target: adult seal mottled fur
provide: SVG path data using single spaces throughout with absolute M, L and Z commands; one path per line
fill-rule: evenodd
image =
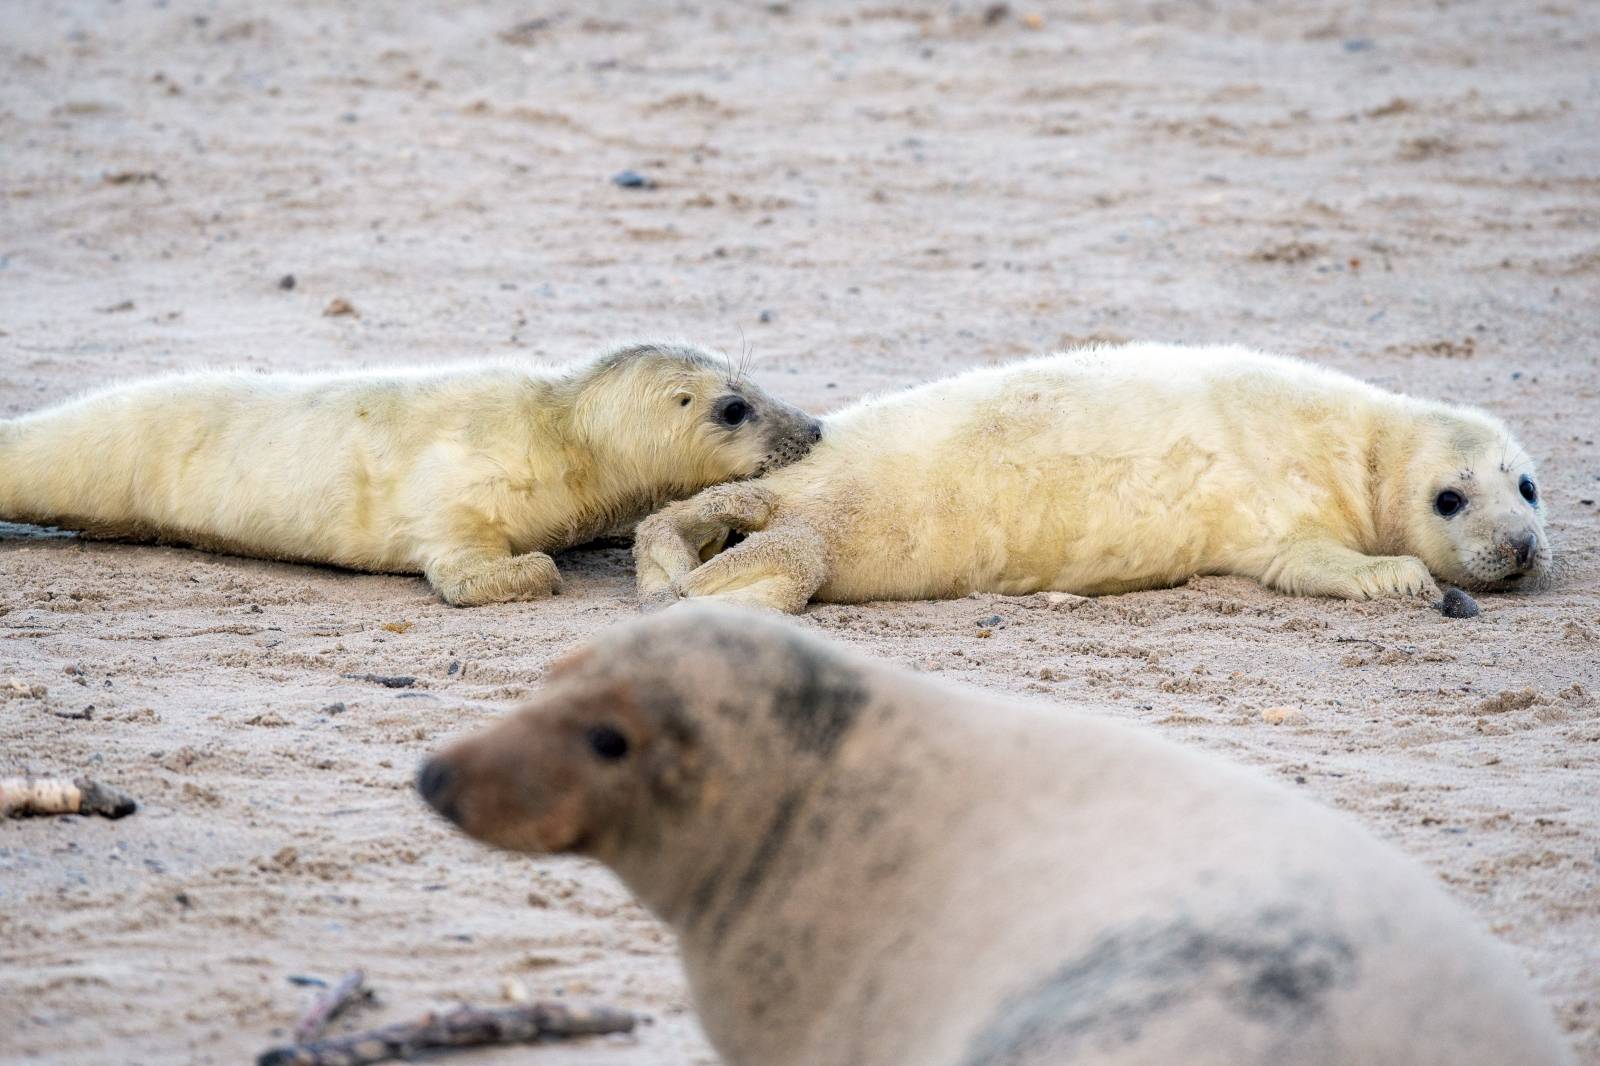
M 975 591 L 1020 594 L 1046 590 L 1092 595 L 1175 585 L 1197 575 L 1240 574 L 1284 592 L 1358 599 L 1415 595 L 1439 599 L 1437 580 L 1481 590 L 1536 587 L 1548 572 L 1551 559 L 1534 465 L 1503 424 L 1481 411 L 1399 395 L 1305 362 L 1231 347 L 1132 346 L 1086 350 L 979 370 L 866 401 L 826 418 L 826 439 L 805 460 L 759 481 L 709 490 L 645 520 L 634 542 L 641 594 L 652 600 L 701 595 L 799 612 L 810 599 L 832 602 L 957 597 Z M 732 530 L 750 534 L 742 543 L 704 563 Z
M 513 364 L 301 374 L 214 371 L 163 377 L 113 387 L 0 425 L 0 519 L 54 525 L 98 535 L 185 544 L 240 554 L 382 572 L 422 573 L 451 604 L 471 605 L 539 597 L 555 591 L 560 580 L 550 553 L 578 544 L 715 483 L 761 474 L 801 457 L 819 436 L 818 422 L 732 374 L 728 362 L 687 344 L 632 344 L 563 371 Z
M 729 1066 L 1039 1066 L 1064 1063 L 1130 1066 L 1352 1066 L 1551 1066 L 1566 1061 L 1551 1020 L 1509 954 L 1489 939 L 1427 874 L 1342 816 L 1258 775 L 1134 728 L 935 682 L 850 654 L 774 617 L 710 605 L 684 605 L 615 629 L 558 665 L 534 701 L 485 732 L 456 743 L 422 766 L 418 787 L 433 806 L 481 841 L 527 853 L 572 852 L 601 859 L 676 933 L 704 1030 Z

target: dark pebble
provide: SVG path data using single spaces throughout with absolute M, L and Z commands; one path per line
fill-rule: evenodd
M 647 189 L 654 188 L 656 184 L 654 180 L 632 169 L 628 169 L 615 174 L 611 179 L 614 184 L 623 188 L 630 188 Z
M 292 274 L 285 274 L 279 280 L 277 284 L 280 289 L 286 291 L 293 290 L 296 286 L 297 282 L 296 277 Z
M 1006 625 L 1005 619 L 1001 616 L 996 614 L 978 621 L 977 625 L 984 628 L 1000 628 Z
M 1465 592 L 1457 588 L 1450 588 L 1444 594 L 1437 608 L 1445 617 L 1461 619 L 1476 617 L 1480 612 L 1479 607 L 1473 598 Z
M 758 321 L 762 323 L 769 323 L 773 321 L 774 313 L 770 310 L 762 310 L 758 316 Z

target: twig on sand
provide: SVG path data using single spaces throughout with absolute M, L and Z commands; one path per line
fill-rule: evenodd
M 1367 644 L 1381 651 L 1395 650 L 1404 655 L 1412 655 L 1415 650 L 1401 647 L 1392 649 L 1387 645 L 1373 639 L 1345 636 L 1334 637 L 1334 642 L 1344 644 Z
M 365 681 L 377 684 L 383 687 L 392 689 L 413 687 L 417 680 L 414 676 L 402 675 L 385 675 L 370 673 L 347 673 L 340 675 L 346 679 Z
M 397 1059 L 407 1059 L 423 1051 L 528 1043 L 540 1040 L 632 1031 L 638 1019 L 632 1012 L 601 1006 L 579 1007 L 553 1002 L 540 1002 L 518 1007 L 485 1009 L 463 1006 L 447 1013 L 432 1012 L 415 1021 L 336 1038 L 272 1049 L 258 1056 L 257 1066 L 361 1066 Z
M 323 1034 L 328 1024 L 355 1002 L 370 997 L 370 990 L 365 987 L 365 975 L 359 968 L 350 972 L 331 988 L 325 988 L 315 996 L 296 1026 L 295 1037 L 297 1044 L 306 1045 L 317 1041 Z
M 36 815 L 99 814 L 112 819 L 120 818 L 137 810 L 137 803 L 126 794 L 87 778 L 76 779 L 15 777 L 0 779 L 0 817 L 20 817 Z

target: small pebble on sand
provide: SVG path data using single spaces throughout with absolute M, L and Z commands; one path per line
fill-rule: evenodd
M 656 181 L 632 169 L 628 169 L 615 174 L 611 179 L 614 184 L 622 188 L 639 189 L 650 189 L 656 187 Z
M 1436 608 L 1446 617 L 1458 619 L 1473 618 L 1480 613 L 1480 608 L 1472 597 L 1459 588 L 1449 588 Z

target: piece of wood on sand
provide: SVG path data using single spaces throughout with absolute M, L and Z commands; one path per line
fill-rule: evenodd
M 17 817 L 74 814 L 97 814 L 114 819 L 133 813 L 137 808 L 137 803 L 125 793 L 87 778 L 67 779 L 63 778 L 12 777 L 0 779 L 0 817 Z
M 482 1009 L 464 1006 L 448 1012 L 432 1012 L 415 1021 L 315 1042 L 272 1049 L 257 1057 L 257 1066 L 361 1066 L 397 1059 L 408 1059 L 421 1052 L 495 1045 L 523 1044 L 573 1037 L 633 1031 L 639 1017 L 632 1012 L 603 1006 L 576 1006 L 548 1001 L 513 1007 Z
M 365 976 L 363 970 L 355 969 L 348 973 L 333 986 L 316 995 L 296 1026 L 295 1037 L 297 1045 L 308 1045 L 318 1040 L 323 1034 L 328 1024 L 354 1003 L 370 996 L 370 990 L 365 987 Z

